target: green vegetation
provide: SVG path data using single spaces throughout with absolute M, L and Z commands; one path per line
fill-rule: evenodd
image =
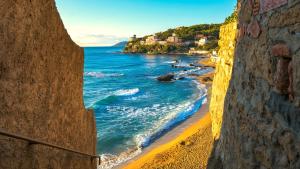
M 219 32 L 221 24 L 199 24 L 201 25 L 196 25 L 188 27 L 180 27 L 173 29 L 168 29 L 167 31 L 156 33 L 155 36 L 161 41 L 165 41 L 174 33 L 181 39 L 183 43 L 175 43 L 158 44 L 158 43 L 150 45 L 146 45 L 140 42 L 145 40 L 150 36 L 147 36 L 128 42 L 124 49 L 124 52 L 131 53 L 143 53 L 154 54 L 183 53 L 187 53 L 191 47 L 197 48 L 203 50 L 212 50 L 218 47 L 218 42 Z M 209 42 L 200 48 L 194 43 L 200 39 L 196 35 L 200 35 L 208 37 Z M 190 42 L 187 44 L 183 42 Z
M 178 53 L 184 53 L 189 50 L 189 48 L 185 46 L 175 45 L 168 45 L 170 44 L 163 45 L 159 44 L 147 45 L 141 45 L 139 41 L 137 40 L 138 41 L 130 42 L 128 43 L 124 50 L 125 52 L 132 53 L 139 53 L 156 54 L 161 54 Z
M 156 34 L 157 37 L 162 40 L 166 40 L 169 37 L 174 33 L 180 38 L 184 41 L 188 41 L 195 40 L 195 36 L 199 34 L 201 34 L 207 36 L 212 36 L 216 38 L 218 38 L 219 34 L 220 24 L 199 24 L 201 25 L 196 25 L 188 27 L 181 27 L 174 29 L 168 29 L 168 30 L 164 32 L 160 32 Z
M 238 16 L 237 11 L 237 9 L 236 6 L 232 14 L 226 18 L 224 24 L 227 24 L 232 22 L 237 21 Z

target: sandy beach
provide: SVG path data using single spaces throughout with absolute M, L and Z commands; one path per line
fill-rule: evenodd
M 205 84 L 208 90 L 207 103 L 203 104 L 199 110 L 194 115 L 172 130 L 159 139 L 148 147 L 143 150 L 143 152 L 134 158 L 114 168 L 119 169 L 123 168 L 126 169 L 152 169 L 165 168 L 174 169 L 178 168 L 183 169 L 206 168 L 207 163 L 212 147 L 213 142 L 212 138 L 211 129 L 211 123 L 209 111 L 210 90 L 213 77 L 214 73 L 211 72 L 198 77 L 196 78 L 200 83 Z
M 205 168 L 210 154 L 206 153 L 211 151 L 212 147 L 211 122 L 209 113 L 207 113 L 199 120 L 186 129 L 177 137 L 171 141 L 165 144 L 161 145 L 152 145 L 157 147 L 150 151 L 146 151 L 142 154 L 134 159 L 123 165 L 118 168 L 131 169 L 137 169 L 141 168 L 145 169 L 164 168 L 176 169 L 177 168 L 187 168 L 191 169 L 196 168 Z

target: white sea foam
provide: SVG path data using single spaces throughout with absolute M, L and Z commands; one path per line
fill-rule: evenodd
M 138 146 L 141 147 L 145 144 L 148 144 L 145 142 L 149 141 L 152 135 L 158 132 L 166 126 L 164 125 L 171 121 L 177 116 L 179 112 L 188 111 L 192 109 L 193 103 L 192 101 L 186 101 L 181 104 L 177 105 L 166 105 L 162 107 L 158 108 L 158 107 L 156 108 L 160 109 L 158 112 L 165 114 L 165 115 L 160 118 L 157 122 L 153 124 L 151 128 L 146 131 L 140 133 L 135 136 L 135 141 Z M 168 130 L 170 129 L 165 129 Z
M 99 72 L 87 72 L 83 74 L 86 76 L 94 77 L 98 78 L 101 78 L 105 76 L 103 73 Z
M 111 73 L 105 74 L 101 72 L 85 72 L 84 75 L 90 77 L 102 78 L 107 77 L 117 77 L 124 76 L 124 74 L 120 73 Z
M 151 94 L 149 93 L 147 93 L 139 96 L 135 96 L 128 98 L 127 98 L 124 100 L 130 101 L 134 101 L 138 100 L 145 99 L 149 98 Z
M 135 89 L 123 89 L 115 91 L 114 94 L 116 96 L 129 96 L 137 94 L 139 91 L 139 89 L 137 88 L 133 88 Z
M 109 169 L 113 168 L 118 165 L 129 160 L 133 158 L 142 152 L 142 150 L 137 148 L 137 149 L 128 150 L 124 152 L 117 156 L 109 154 L 102 154 L 101 157 L 101 165 L 100 165 L 96 168 L 101 169 Z
M 142 132 L 135 136 L 134 141 L 136 142 L 137 148 L 133 150 L 129 150 L 124 152 L 117 156 L 106 154 L 101 155 L 102 159 L 102 162 L 98 169 L 110 169 L 118 165 L 131 159 L 140 154 L 142 150 L 143 144 L 148 143 L 152 136 L 159 132 L 163 129 L 169 130 L 174 126 L 172 126 L 180 121 L 184 121 L 186 118 L 195 113 L 194 110 L 197 111 L 195 106 L 201 99 L 201 105 L 207 102 L 206 96 L 207 92 L 205 85 L 201 84 L 198 81 L 194 80 L 193 81 L 197 86 L 198 90 L 196 99 L 187 100 L 178 105 L 175 105 L 171 103 L 165 103 L 155 104 L 150 107 L 139 108 L 135 107 L 127 106 L 107 106 L 107 111 L 110 113 L 117 113 L 120 117 L 137 119 L 141 119 L 145 124 L 148 121 L 142 117 L 153 118 L 158 117 L 158 120 L 153 124 L 149 124 L 149 128 L 147 128 Z M 139 92 L 138 88 L 134 89 L 119 90 L 113 93 L 121 95 L 133 95 Z
M 177 62 L 175 61 L 167 61 L 163 63 L 170 64 L 175 64 Z
M 163 130 L 170 130 L 173 126 L 171 125 L 176 125 L 177 122 L 183 121 L 191 115 L 195 113 L 197 111 L 195 108 L 197 102 L 201 101 L 201 105 L 207 103 L 207 91 L 206 86 L 200 83 L 196 80 L 193 80 L 194 83 L 196 83 L 198 90 L 198 95 L 196 100 L 192 100 L 186 101 L 181 104 L 177 105 L 170 105 L 161 107 L 161 105 L 153 105 L 153 107 L 158 108 L 160 113 L 167 112 L 168 112 L 166 115 L 155 123 L 152 128 L 146 131 L 139 134 L 135 136 L 135 141 L 138 146 L 142 146 L 144 144 L 148 144 L 147 142 L 151 143 L 150 142 L 151 137 L 156 133 L 160 132 Z

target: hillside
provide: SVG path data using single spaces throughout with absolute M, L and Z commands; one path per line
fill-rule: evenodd
M 112 46 L 114 47 L 125 47 L 126 46 L 128 42 L 127 41 L 123 41 L 118 43 L 114 45 Z
M 201 24 L 199 25 L 195 25 L 188 27 L 180 27 L 173 29 L 169 29 L 163 32 L 159 32 L 152 35 L 148 35 L 140 38 L 132 37 L 125 47 L 124 52 L 129 53 L 136 53 L 159 54 L 165 54 L 184 53 L 188 53 L 190 49 L 197 50 L 216 50 L 218 46 L 218 40 L 219 36 L 220 24 Z

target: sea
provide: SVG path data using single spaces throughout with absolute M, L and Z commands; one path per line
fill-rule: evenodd
M 183 122 L 194 114 L 206 101 L 206 89 L 203 85 L 198 83 L 193 76 L 188 76 L 206 73 L 213 70 L 192 66 L 190 64 L 196 64 L 200 56 L 171 55 L 155 55 L 133 54 L 126 54 L 122 53 L 123 47 L 89 47 L 84 49 L 84 103 L 86 108 L 90 109 L 94 109 L 97 131 L 97 153 L 101 155 L 102 161 L 100 168 L 111 168 L 138 155 L 146 147 L 150 145 L 169 131 Z M 157 77 L 174 72 L 176 80 L 169 82 L 158 82 Z

